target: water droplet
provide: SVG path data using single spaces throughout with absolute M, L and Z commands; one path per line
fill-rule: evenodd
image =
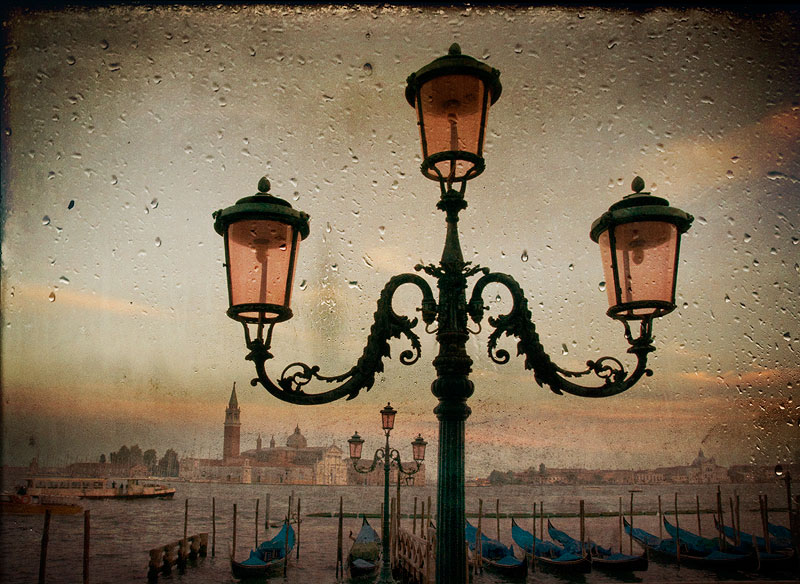
M 307 282 L 306 280 L 302 280 L 299 285 L 300 290 L 305 290 L 307 287 Z
M 598 287 L 600 291 L 605 291 L 606 289 L 606 283 L 605 281 L 601 281 L 600 283 L 599 281 Z
M 68 278 L 64 276 L 62 276 L 59 278 L 59 282 L 62 284 L 69 284 L 70 282 Z
M 56 300 L 56 296 L 55 291 L 51 291 L 48 297 L 50 302 L 54 302 Z
M 568 355 L 569 352 L 567 347 L 566 344 L 562 344 L 562 355 Z
M 155 240 L 155 245 L 156 247 L 160 247 L 162 243 L 162 240 L 159 238 L 161 237 L 156 237 Z
M 159 203 L 157 198 L 154 198 L 150 203 L 150 207 L 153 209 L 155 209 L 157 208 Z
M 527 250 L 523 250 L 523 251 L 521 255 L 521 261 L 523 262 L 527 262 L 529 258 Z
M 368 76 L 372 74 L 373 70 L 373 66 L 369 63 L 365 63 L 362 68 L 364 73 L 364 74 Z
M 502 301 L 502 298 L 500 294 L 497 294 L 496 299 L 495 297 L 495 302 L 499 302 L 498 303 Z
M 45 215 L 42 219 L 42 225 L 45 226 L 50 225 L 51 220 L 50 220 L 49 216 Z
M 784 340 L 789 341 L 791 341 L 791 336 L 790 332 L 785 332 L 783 335 Z
M 72 209 L 74 207 L 75 203 L 75 201 L 71 199 L 68 205 L 68 209 Z
M 612 49 L 617 46 L 618 42 L 618 40 L 616 39 L 610 39 L 607 44 L 607 48 L 610 49 Z
M 570 271 L 574 271 L 574 264 L 569 264 L 568 268 Z
M 746 233 L 744 235 L 744 240 L 742 240 L 746 243 L 748 243 L 750 242 L 752 238 L 750 234 Z

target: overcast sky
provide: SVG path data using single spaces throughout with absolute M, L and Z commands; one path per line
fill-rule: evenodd
M 460 226 L 465 259 L 515 277 L 526 292 L 543 345 L 561 366 L 580 370 L 585 360 L 612 354 L 631 366 L 621 324 L 608 319 L 599 249 L 588 237 L 590 225 L 642 175 L 649 189 L 697 218 L 682 244 L 676 311 L 655 323 L 654 374 L 623 395 L 599 401 L 559 395 L 538 387 L 519 359 L 500 367 L 486 358 L 487 331 L 470 338 L 476 388 L 467 425 L 467 478 L 537 465 L 635 468 L 690 463 L 700 448 L 724 465 L 797 459 L 800 409 L 792 395 L 800 382 L 798 296 L 800 285 L 800 19 L 797 14 L 743 15 L 695 10 L 634 12 L 592 9 L 248 8 L 105 8 L 13 13 L 7 24 L 2 180 L 2 377 L 4 462 L 25 464 L 38 452 L 44 462 L 91 459 L 127 444 L 193 456 L 221 456 L 224 409 L 235 381 L 242 412 L 242 449 L 254 447 L 257 433 L 282 443 L 298 423 L 311 444 L 340 444 L 357 429 L 371 447 L 380 445 L 379 409 L 388 401 L 399 410 L 394 444 L 410 455 L 409 443 L 419 431 L 430 441 L 430 468 L 435 468 L 434 341 L 425 332 L 421 362 L 407 368 L 393 358 L 372 390 L 353 401 L 307 408 L 285 404 L 248 383 L 253 376 L 240 325 L 228 318 L 222 240 L 213 230 L 212 212 L 255 192 L 259 177 L 268 175 L 274 193 L 311 215 L 311 234 L 301 247 L 293 299 L 294 319 L 275 328 L 273 375 L 295 360 L 321 365 L 323 375 L 349 370 L 361 353 L 380 291 L 390 276 L 439 259 L 444 239 L 444 216 L 435 208 L 439 187 L 419 174 L 420 150 L 414 111 L 404 99 L 405 78 L 459 41 L 463 51 L 501 70 L 502 96 L 490 111 L 485 152 L 487 171 L 468 185 Z M 396 310 L 413 316 L 420 297 L 414 290 L 397 294 Z M 484 293 L 494 316 L 508 308 L 502 288 Z M 395 340 L 393 357 L 409 347 Z

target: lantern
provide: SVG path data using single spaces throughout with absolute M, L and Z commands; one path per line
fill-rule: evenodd
M 469 180 L 484 171 L 483 146 L 489 106 L 499 99 L 502 88 L 499 78 L 499 71 L 471 57 L 461 54 L 460 46 L 455 43 L 450 47 L 448 55 L 438 58 L 410 76 L 407 81 L 406 98 L 410 105 L 416 109 L 420 131 L 423 161 L 421 169 L 424 176 L 434 180 L 445 181 L 449 184 Z
M 229 299 L 228 316 L 245 324 L 251 323 L 266 324 L 284 321 L 292 317 L 290 299 L 299 241 L 309 234 L 308 215 L 292 208 L 288 202 L 268 194 L 270 183 L 266 178 L 261 178 L 258 187 L 259 191 L 256 195 L 240 199 L 235 205 L 214 213 L 216 231 L 224 237 Z
M 420 433 L 416 439 L 412 441 L 412 450 L 413 458 L 418 464 L 424 461 L 427 443 L 422 437 Z
M 382 420 L 382 427 L 387 433 L 393 429 L 396 413 L 396 409 L 395 411 L 388 402 L 387 405 L 380 411 Z
M 362 448 L 364 441 L 357 432 L 348 440 L 349 445 L 350 459 L 357 460 L 361 458 L 361 454 Z
M 618 320 L 640 320 L 663 316 L 675 309 L 675 292 L 681 235 L 689 229 L 693 220 L 691 215 L 681 210 L 670 206 L 667 200 L 642 191 L 645 182 L 637 176 L 632 185 L 634 192 L 612 206 L 592 225 L 590 237 L 600 245 L 609 303 L 608 315 Z

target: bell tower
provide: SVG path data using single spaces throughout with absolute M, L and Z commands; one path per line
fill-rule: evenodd
M 236 394 L 234 381 L 232 392 L 225 414 L 224 432 L 223 453 L 223 460 L 228 461 L 239 457 L 240 449 L 240 411 Z

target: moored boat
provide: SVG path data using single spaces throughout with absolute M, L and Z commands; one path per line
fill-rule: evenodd
M 233 576 L 240 579 L 259 578 L 266 576 L 279 574 L 283 569 L 285 560 L 295 546 L 295 534 L 292 526 L 285 522 L 279 532 L 272 539 L 262 542 L 256 549 L 251 550 L 248 558 L 240 563 L 232 557 L 230 558 L 231 568 Z
M 752 556 L 748 554 L 729 553 L 716 550 L 709 551 L 694 549 L 683 539 L 679 539 L 680 547 L 679 549 L 675 538 L 662 539 L 639 528 L 632 528 L 625 518 L 624 523 L 625 532 L 646 549 L 653 558 L 667 562 L 678 562 L 689 566 L 721 571 L 741 569 L 750 565 Z
M 633 555 L 614 552 L 610 549 L 601 546 L 590 540 L 582 546 L 588 553 L 592 568 L 598 568 L 602 570 L 618 572 L 643 571 L 648 569 L 648 561 L 646 552 L 640 555 Z M 555 528 L 548 519 L 548 533 L 552 539 L 574 553 L 580 554 L 582 545 L 580 541 L 573 538 L 564 532 Z
M 376 574 L 380 566 L 381 556 L 381 540 L 379 535 L 371 526 L 365 517 L 363 517 L 362 524 L 358 534 L 355 539 L 348 556 L 348 562 L 351 578 L 356 579 L 372 577 Z
M 176 492 L 175 488 L 155 483 L 146 482 L 142 479 L 133 478 L 118 482 L 103 478 L 47 477 L 33 477 L 26 480 L 26 485 L 21 490 L 26 494 L 32 496 L 54 496 L 93 499 L 129 499 L 152 498 L 172 498 Z
M 0 497 L 0 511 L 4 514 L 43 514 L 48 511 L 54 515 L 72 515 L 77 514 L 83 511 L 83 507 L 62 499 L 49 498 L 44 498 L 37 495 L 19 494 L 2 494 Z
M 574 553 L 562 546 L 536 538 L 529 532 L 518 525 L 512 517 L 512 538 L 517 545 L 524 550 L 526 554 L 531 555 L 542 569 L 555 573 L 566 574 L 587 573 L 591 571 L 591 562 L 587 554 Z
M 508 547 L 498 540 L 492 539 L 482 533 L 480 538 L 481 562 L 490 570 L 502 575 L 507 579 L 526 579 L 528 566 L 527 557 L 517 558 L 512 547 Z M 477 529 L 467 521 L 465 528 L 465 537 L 471 552 L 475 554 L 476 547 Z
M 737 539 L 740 547 L 755 555 L 756 569 L 761 572 L 777 572 L 785 570 L 790 570 L 796 566 L 796 556 L 789 540 L 776 537 L 774 532 L 770 530 L 771 536 L 769 540 L 769 551 L 767 551 L 767 540 L 749 533 L 738 531 L 732 527 L 720 524 L 716 516 L 714 520 L 716 529 L 721 530 L 724 536 L 731 544 L 736 545 Z M 775 530 L 780 534 L 780 530 Z

